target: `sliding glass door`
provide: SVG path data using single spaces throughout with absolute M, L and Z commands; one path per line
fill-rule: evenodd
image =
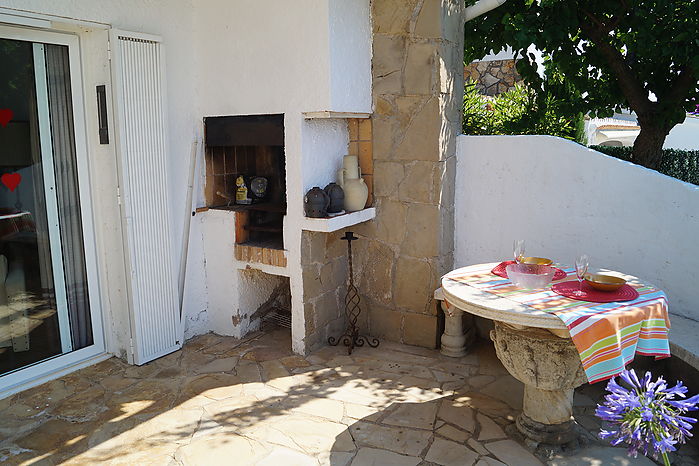
M 72 93 L 81 89 L 72 89 L 70 50 L 69 45 L 3 38 L 0 31 L 0 116 L 0 377 L 56 357 L 89 347 L 94 343 L 93 321 L 90 301 L 81 200 L 79 167 Z

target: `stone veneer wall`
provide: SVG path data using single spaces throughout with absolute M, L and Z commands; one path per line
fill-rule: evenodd
M 337 337 L 345 330 L 344 297 L 345 299 L 348 268 L 346 242 L 339 239 L 344 235 L 344 231 L 330 233 L 303 231 L 301 247 L 303 290 L 303 299 L 305 326 L 305 335 L 306 351 L 312 351 L 326 344 L 329 336 Z
M 366 206 L 373 206 L 373 156 L 372 133 L 372 120 L 369 118 L 365 119 L 347 118 L 349 140 L 347 153 L 350 155 L 357 155 L 362 177 L 367 185 L 369 194 Z
M 464 67 L 464 81 L 472 80 L 477 82 L 477 87 L 482 94 L 492 96 L 500 94 L 505 92 L 514 86 L 514 84 L 523 80 L 516 70 L 514 59 L 506 59 L 508 60 L 475 61 Z
M 377 209 L 377 219 L 354 228 L 364 238 L 357 242 L 357 276 L 369 333 L 380 338 L 434 348 L 438 340 L 437 306 L 431 298 L 442 274 L 451 269 L 453 262 L 454 212 L 455 140 L 460 133 L 463 80 L 463 2 L 459 0 L 372 0 L 373 35 L 373 162 L 374 205 Z

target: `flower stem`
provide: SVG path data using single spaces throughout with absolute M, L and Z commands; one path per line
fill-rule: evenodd
M 671 465 L 667 452 L 662 452 L 662 456 L 663 460 L 665 466 L 671 466 Z

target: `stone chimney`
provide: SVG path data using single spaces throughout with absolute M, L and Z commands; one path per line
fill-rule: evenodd
M 372 0 L 373 38 L 373 173 L 374 195 L 377 216 L 374 221 L 358 226 L 355 230 L 365 237 L 357 259 L 362 261 L 359 285 L 369 333 L 382 339 L 435 348 L 438 341 L 438 309 L 432 297 L 441 276 L 452 268 L 454 241 L 454 182 L 456 167 L 456 139 L 461 131 L 461 114 L 463 90 L 463 0 Z

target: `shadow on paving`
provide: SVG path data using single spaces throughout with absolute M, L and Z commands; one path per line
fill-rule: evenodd
M 208 334 L 189 341 L 183 350 L 140 367 L 130 366 L 115 358 L 0 401 L 0 464 L 237 464 L 329 464 L 335 466 L 373 464 L 462 464 L 497 465 L 497 459 L 510 465 L 540 464 L 526 449 L 511 439 L 512 423 L 521 406 L 522 387 L 499 363 L 489 342 L 481 342 L 467 356 L 458 359 L 446 358 L 435 351 L 383 342 L 379 349 L 360 348 L 347 357 L 345 348 L 325 347 L 305 358 L 291 354 L 289 330 L 277 329 L 242 341 Z M 594 399 L 581 394 L 577 415 L 587 422 Z

